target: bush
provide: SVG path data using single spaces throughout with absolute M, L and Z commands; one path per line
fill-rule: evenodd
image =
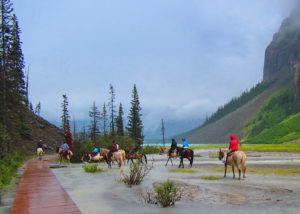
M 142 181 L 145 176 L 150 172 L 153 167 L 153 165 L 152 164 L 149 168 L 145 163 L 142 163 L 139 161 L 131 163 L 130 164 L 130 168 L 128 173 L 126 175 L 121 169 L 121 174 L 122 178 L 120 180 L 129 186 L 135 185 L 139 185 Z
M 146 145 L 148 146 L 143 146 L 142 149 L 142 153 L 145 154 L 158 154 L 160 150 L 160 146 L 150 146 Z
M 12 177 L 15 176 L 16 173 L 18 168 L 22 165 L 24 160 L 22 156 L 14 155 L 13 156 L 2 158 L 4 159 L 0 160 L 0 188 L 2 185 L 9 184 L 10 182 Z
M 104 170 L 100 168 L 99 169 L 97 164 L 87 164 L 89 165 L 84 165 L 82 166 L 85 172 L 90 173 L 96 173 L 96 172 L 100 173 L 104 172 Z
M 180 199 L 180 195 L 179 190 L 174 183 L 174 182 L 167 180 L 168 181 L 154 188 L 156 194 L 154 197 L 157 201 L 162 207 L 166 207 L 173 206 L 177 200 L 178 201 Z

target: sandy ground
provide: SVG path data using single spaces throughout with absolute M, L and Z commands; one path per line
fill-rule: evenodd
M 130 188 L 124 184 L 119 182 L 120 177 L 120 170 L 115 164 L 111 170 L 101 163 L 101 167 L 108 170 L 106 172 L 92 174 L 83 172 L 82 164 L 71 164 L 64 168 L 60 168 L 52 169 L 57 178 L 82 212 L 90 214 L 97 213 L 105 214 L 112 213 L 182 213 L 192 212 L 199 213 L 211 213 L 218 212 L 225 213 L 299 213 L 298 208 L 300 208 L 300 176 L 281 176 L 246 173 L 247 178 L 242 180 L 232 179 L 232 173 L 228 172 L 227 177 L 223 179 L 223 164 L 217 158 L 209 158 L 209 155 L 216 154 L 218 150 L 212 149 L 210 150 L 195 150 L 195 154 L 200 154 L 202 157 L 196 157 L 192 169 L 196 170 L 196 173 L 174 173 L 169 170 L 176 169 L 179 163 L 179 159 L 173 160 L 174 166 L 169 165 L 165 167 L 166 155 L 148 155 L 148 159 L 149 165 L 153 164 L 153 168 L 144 180 L 141 185 Z M 269 169 L 272 168 L 284 168 L 300 169 L 300 153 L 269 153 L 247 152 L 247 169 L 258 167 Z M 144 197 L 147 192 L 153 191 L 153 185 L 167 181 L 167 179 L 174 181 L 181 191 L 181 200 L 177 202 L 174 207 L 166 208 L 161 208 L 159 205 L 146 203 Z M 11 196 L 4 196 L 2 201 L 6 201 L 6 209 L 0 208 L 0 213 L 8 209 L 9 205 L 8 200 L 13 201 L 13 191 L 10 191 Z M 201 178 L 204 176 L 215 176 L 220 180 L 205 180 Z M 121 166 L 124 172 L 128 171 L 128 166 Z M 185 165 L 188 169 L 188 161 L 184 160 Z

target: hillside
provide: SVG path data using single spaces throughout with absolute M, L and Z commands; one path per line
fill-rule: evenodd
M 294 121 L 289 118 L 292 117 L 300 111 L 300 20 L 300 2 L 287 18 L 282 23 L 278 32 L 274 34 L 273 39 L 266 49 L 262 84 L 271 84 L 262 90 L 255 87 L 249 91 L 244 92 L 239 98 L 234 98 L 228 103 L 218 109 L 203 125 L 196 129 L 181 135 L 187 137 L 191 143 L 223 143 L 228 142 L 230 134 L 234 134 L 245 143 L 280 143 L 284 140 L 295 140 L 298 136 L 296 127 L 290 128 L 291 131 L 296 133 L 290 134 L 286 131 L 280 131 L 281 124 L 285 121 Z M 272 134 L 274 132 L 282 134 L 280 136 Z
M 52 124 L 45 120 L 43 118 L 36 115 L 31 112 L 28 112 L 26 117 L 28 125 L 31 130 L 31 135 L 30 139 L 26 139 L 24 140 L 16 147 L 17 151 L 21 151 L 24 154 L 30 154 L 34 153 L 37 143 L 42 138 L 44 145 L 45 143 L 48 147 L 53 148 L 53 151 L 49 150 L 46 150 L 46 153 L 54 153 L 55 151 L 56 145 L 61 145 L 64 139 L 64 135 L 62 131 L 58 128 Z

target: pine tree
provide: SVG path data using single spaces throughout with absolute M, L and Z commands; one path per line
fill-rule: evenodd
M 99 120 L 101 119 L 99 110 L 98 109 L 95 104 L 95 102 L 93 102 L 93 106 L 91 107 L 91 111 L 89 111 L 89 117 L 91 117 L 91 123 L 90 128 L 91 138 L 94 143 L 95 143 L 97 137 L 100 133 L 99 124 Z
M 30 106 L 29 99 L 29 86 L 28 88 L 29 82 L 29 65 L 25 76 L 25 99 L 26 109 L 30 111 L 30 109 L 29 104 Z
M 118 115 L 116 119 L 116 123 L 117 133 L 118 136 L 124 136 L 124 132 L 123 117 L 124 113 L 123 112 L 122 104 L 120 102 L 119 108 Z
M 8 114 L 7 97 L 7 81 L 8 64 L 7 60 L 8 56 L 8 51 L 11 35 L 10 35 L 12 27 L 11 20 L 12 13 L 13 9 L 12 7 L 12 3 L 10 3 L 10 0 L 0 0 L 0 20 L 1 24 L 0 29 L 0 61 L 1 59 L 0 66 L 0 80 L 1 84 L 0 89 L 1 96 L 0 109 L 0 114 L 1 120 L 0 120 L 6 127 L 7 123 Z
M 110 99 L 108 104 L 110 112 L 110 133 L 113 137 L 115 134 L 115 106 L 114 104 L 115 100 L 115 94 L 113 86 L 110 83 Z
M 62 121 L 62 125 L 61 129 L 62 127 L 64 134 L 67 130 L 67 126 L 69 126 L 69 119 L 70 117 L 68 111 L 68 100 L 67 95 L 63 94 L 65 95 L 62 95 L 63 99 L 63 101 L 61 105 L 62 109 L 62 113 L 61 117 Z
M 142 132 L 143 126 L 141 118 L 142 114 L 140 113 L 141 109 L 139 101 L 138 93 L 137 92 L 136 86 L 134 83 L 134 87 L 132 92 L 132 96 L 131 107 L 128 117 L 128 123 L 126 129 L 130 137 L 132 137 L 138 145 L 142 145 L 144 137 L 143 138 Z
M 101 115 L 102 121 L 102 128 L 104 136 L 108 135 L 107 134 L 107 112 L 105 103 L 104 102 Z

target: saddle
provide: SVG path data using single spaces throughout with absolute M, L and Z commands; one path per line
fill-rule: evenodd
M 236 151 L 231 151 L 233 152 L 229 152 L 227 156 L 229 157 L 233 155 Z

